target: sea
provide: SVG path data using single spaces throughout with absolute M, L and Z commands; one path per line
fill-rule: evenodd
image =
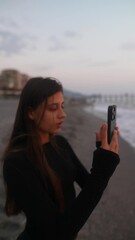
M 118 104 L 116 103 L 111 102 L 109 103 L 101 103 L 103 104 L 97 103 L 96 105 L 96 103 L 92 106 L 88 106 L 84 108 L 85 111 L 94 115 L 102 119 L 104 120 L 102 121 L 107 121 L 107 113 L 108 105 L 113 105 L 113 104 L 117 105 L 117 114 L 116 123 L 119 128 L 120 134 L 121 137 L 126 141 L 134 148 L 135 148 L 135 105 L 132 104 L 127 106 Z

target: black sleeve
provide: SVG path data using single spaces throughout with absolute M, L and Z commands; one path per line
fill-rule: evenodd
M 41 183 L 37 175 L 28 167 L 21 168 L 19 164 L 15 165 L 12 161 L 7 161 L 7 165 L 5 162 L 4 171 L 4 176 L 5 180 L 9 187 L 17 202 L 20 203 L 22 208 L 26 214 L 33 223 L 33 227 L 36 226 L 36 228 L 39 233 L 39 239 L 46 239 L 47 236 L 51 236 L 50 228 L 53 234 L 57 235 L 56 239 L 71 239 L 75 236 L 85 223 L 88 218 L 100 199 L 105 188 L 119 161 L 119 156 L 109 151 L 99 149 L 94 152 L 93 166 L 92 167 L 91 173 L 88 177 L 87 180 L 80 193 L 69 208 L 67 208 L 61 213 L 52 201 L 47 192 Z
M 69 158 L 73 163 L 75 165 L 76 171 L 76 177 L 75 181 L 78 183 L 81 188 L 83 188 L 83 187 L 86 182 L 89 175 L 89 173 L 82 163 L 81 163 L 79 159 L 73 150 L 71 146 L 67 140 L 68 139 L 66 139 L 62 136 L 58 135 L 56 140 L 60 142 L 62 147 L 66 148 L 67 151 L 69 156 L 70 156 Z

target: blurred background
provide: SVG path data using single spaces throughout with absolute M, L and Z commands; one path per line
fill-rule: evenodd
M 62 83 L 64 87 L 64 93 L 67 105 L 82 106 L 84 111 L 98 118 L 106 121 L 107 107 L 111 104 L 117 104 L 117 123 L 120 128 L 120 135 L 134 151 L 135 147 L 135 46 L 135 0 L 129 0 L 51 0 L 0 0 L 0 149 L 0 156 L 6 140 L 6 137 L 13 122 L 21 90 L 29 79 L 36 76 L 48 77 L 53 77 L 59 79 Z M 25 219 L 23 216 L 7 219 L 3 212 L 3 208 L 5 199 L 5 195 L 2 178 L 2 171 L 0 171 L 0 240 L 12 240 L 20 231 L 24 225 Z M 128 240 L 134 240 L 135 234 L 132 227 L 132 234 L 128 234 Z M 85 230 L 85 236 L 79 239 L 88 239 L 89 226 Z M 115 237 L 115 240 L 127 240 L 124 236 Z M 135 219 L 135 204 L 132 213 L 132 219 Z M 97 240 L 98 236 L 93 239 Z

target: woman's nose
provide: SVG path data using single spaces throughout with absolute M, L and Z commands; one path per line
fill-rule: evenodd
M 66 114 L 63 108 L 62 107 L 59 111 L 58 117 L 61 118 L 65 118 L 66 116 Z

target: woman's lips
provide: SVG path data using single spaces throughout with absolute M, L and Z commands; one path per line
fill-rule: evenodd
M 63 122 L 63 121 L 56 124 L 58 128 L 61 128 L 63 123 Z

